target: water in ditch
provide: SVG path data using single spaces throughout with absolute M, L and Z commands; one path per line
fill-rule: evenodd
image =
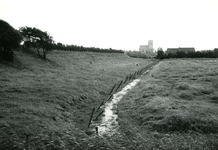
M 104 115 L 101 122 L 102 123 L 97 126 L 98 128 L 98 134 L 101 135 L 105 134 L 110 136 L 114 134 L 119 125 L 118 124 L 117 117 L 118 119 L 117 110 L 117 104 L 129 90 L 130 90 L 141 80 L 139 79 L 135 79 L 135 80 L 127 85 L 119 92 L 113 95 L 113 97 L 111 101 L 105 104 L 104 113 Z
M 114 94 L 111 101 L 106 103 L 103 108 L 104 110 L 104 114 L 100 123 L 95 123 L 92 125 L 96 126 L 98 131 L 97 131 L 99 136 L 105 135 L 110 136 L 117 132 L 117 130 L 119 126 L 117 119 L 118 119 L 117 110 L 117 105 L 118 103 L 128 91 L 130 91 L 140 80 L 140 78 L 134 80 L 130 83 L 125 86 L 122 90 Z M 150 71 L 148 70 L 141 75 L 142 76 Z

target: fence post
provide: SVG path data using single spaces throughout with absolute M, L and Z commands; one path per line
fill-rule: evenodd
M 95 109 L 94 107 L 92 110 L 92 111 L 89 121 L 86 132 L 87 132 L 90 126 L 93 116 Z
M 99 113 L 94 120 L 96 121 L 98 118 L 104 111 L 103 111 Z
M 116 83 L 111 90 L 109 94 L 110 95 L 111 95 L 113 91 L 116 86 Z
M 116 90 L 117 91 L 121 85 L 123 81 L 122 79 Z

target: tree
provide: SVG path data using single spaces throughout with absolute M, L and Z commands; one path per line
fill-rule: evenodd
M 179 58 L 185 58 L 186 57 L 186 53 L 183 51 L 179 51 L 176 53 L 176 57 Z
M 46 32 L 44 32 L 34 27 L 35 28 L 27 27 L 21 27 L 19 30 L 21 34 L 23 37 L 24 42 L 24 46 L 28 47 L 29 48 L 31 47 L 37 50 L 38 55 L 41 57 L 41 56 L 45 59 L 46 59 L 46 55 L 52 50 L 54 41 L 53 42 L 53 37 L 51 36 Z
M 14 60 L 13 59 L 13 50 L 18 48 L 20 45 L 20 41 L 21 43 L 22 38 L 18 31 L 15 29 L 8 23 L 6 21 L 0 20 L 0 56 L 1 58 L 10 61 Z
M 160 47 L 159 46 L 157 53 L 157 58 L 159 59 L 163 59 L 164 57 L 164 52 L 162 48 Z
M 215 48 L 214 50 L 214 54 L 215 58 L 218 58 L 218 48 Z

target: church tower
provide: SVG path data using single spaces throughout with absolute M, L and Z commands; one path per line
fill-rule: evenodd
M 153 40 L 149 40 L 148 43 L 149 50 L 153 50 Z

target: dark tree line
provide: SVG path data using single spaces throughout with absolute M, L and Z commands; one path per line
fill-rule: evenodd
M 74 51 L 87 52 L 95 52 L 110 53 L 125 53 L 121 50 L 111 49 L 112 48 L 106 49 L 91 47 L 86 47 L 74 45 L 66 45 L 59 42 L 56 45 L 54 42 L 53 47 L 53 49 L 56 50 L 70 51 Z
M 176 58 L 218 58 L 218 49 L 216 48 L 213 50 L 206 50 L 202 51 L 190 52 L 186 53 L 182 51 L 179 51 L 175 53 L 167 53 L 169 54 L 163 52 L 162 50 L 158 51 L 157 56 L 156 58 L 161 59 Z

